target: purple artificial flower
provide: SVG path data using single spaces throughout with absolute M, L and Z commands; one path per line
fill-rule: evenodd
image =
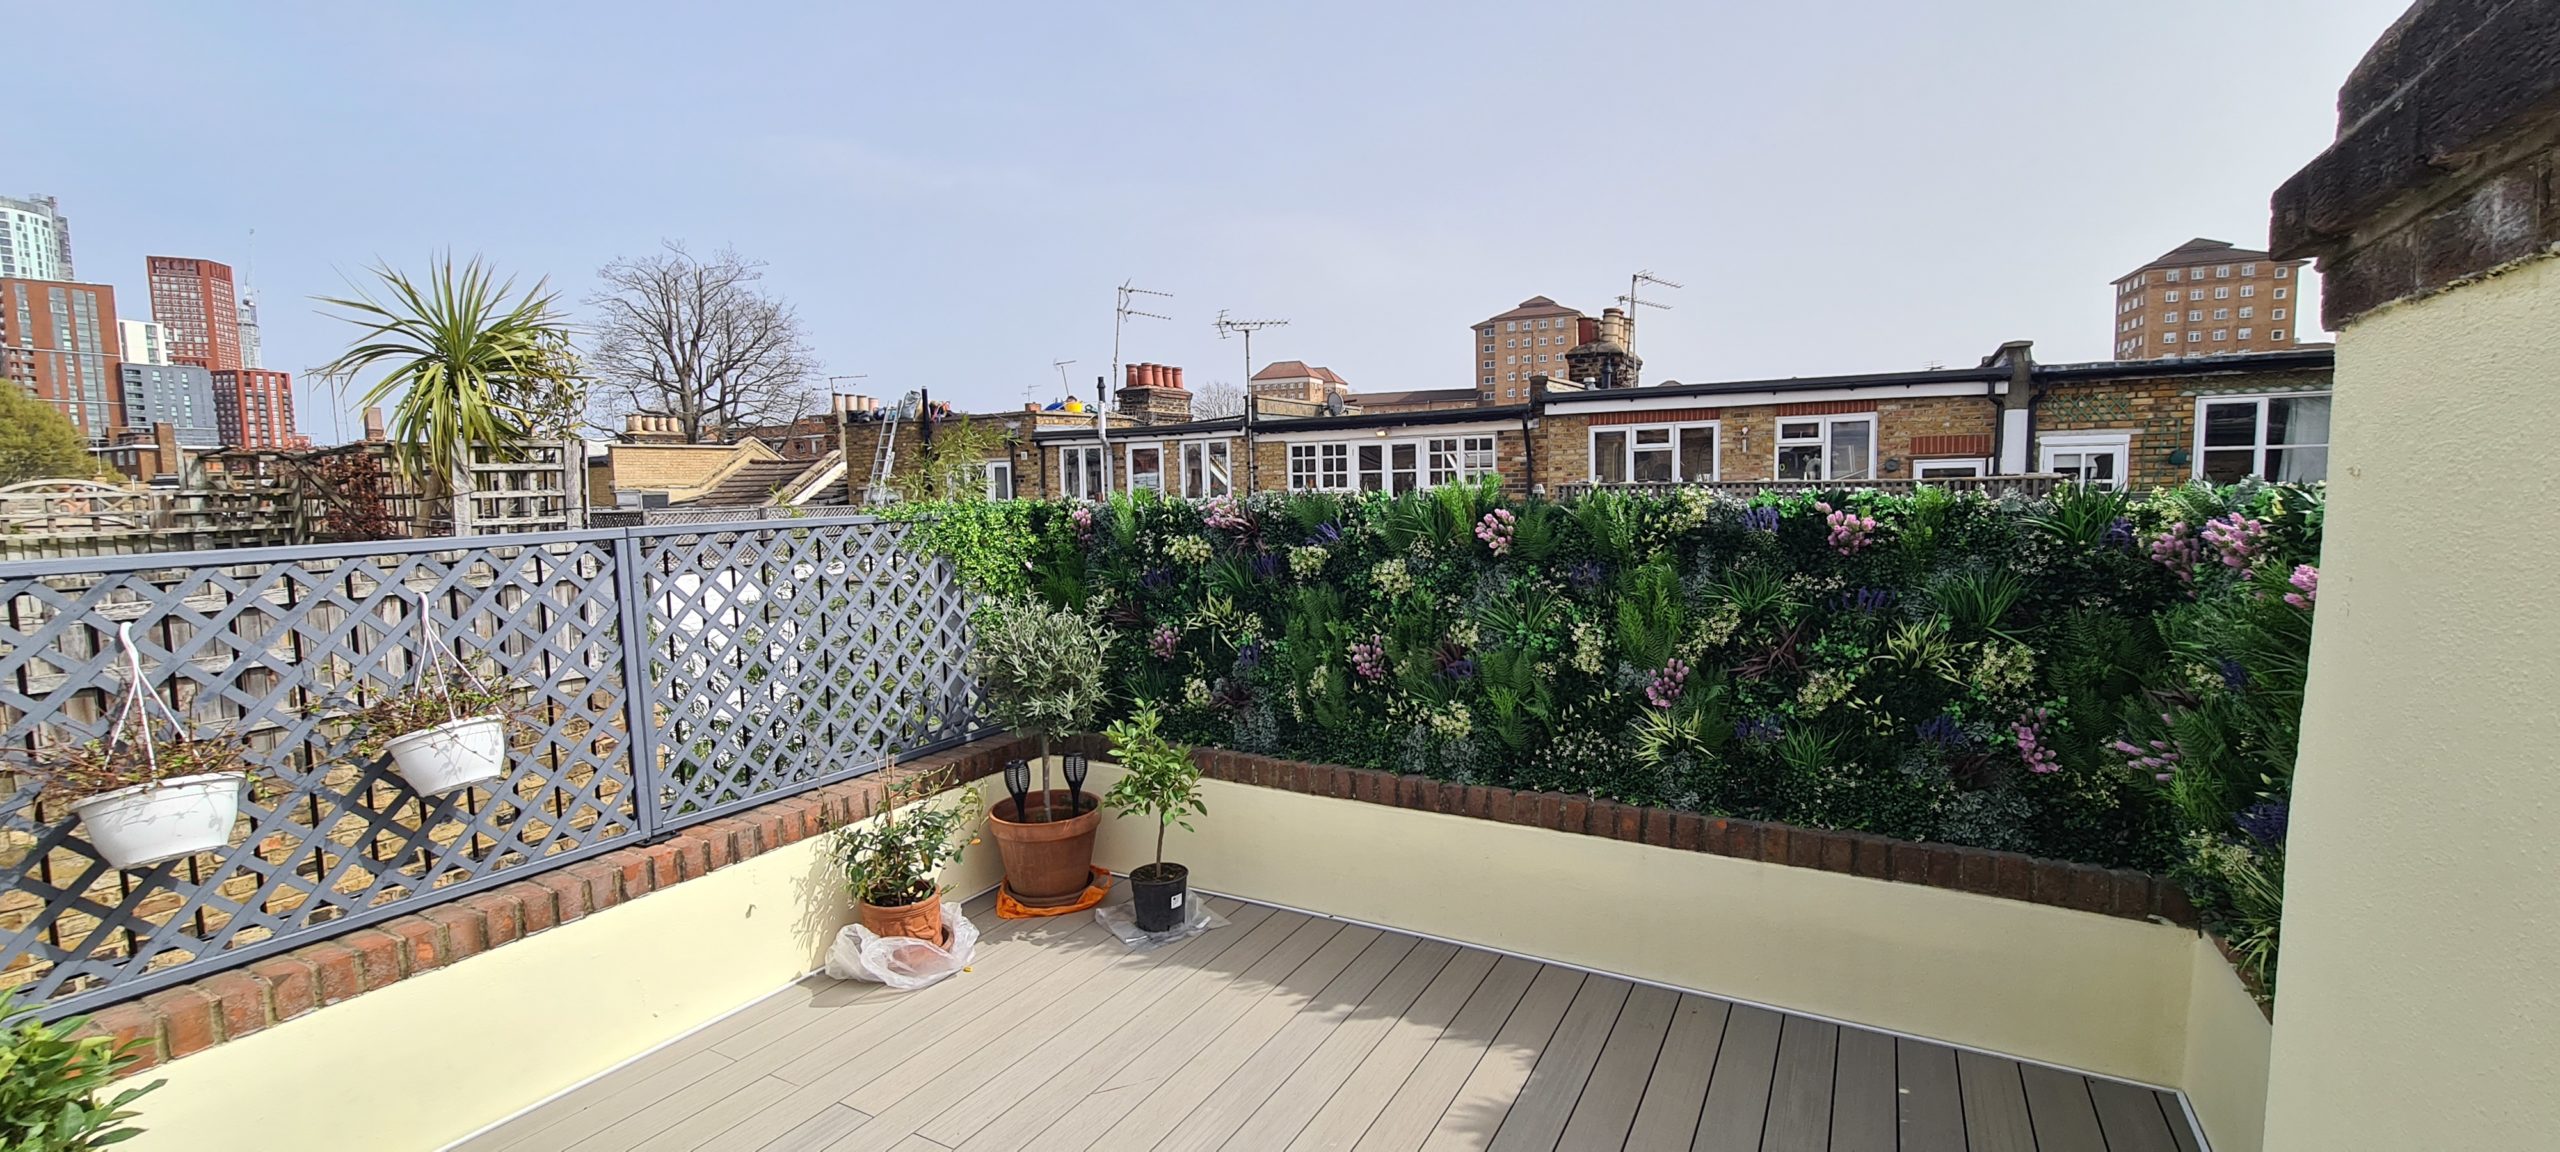
M 1259 665 L 1262 657 L 1262 647 L 1258 641 L 1249 641 L 1237 649 L 1234 666 L 1236 672 L 1241 673 L 1250 672 Z
M 2318 586 L 2318 571 L 2315 566 L 2308 564 L 2297 565 L 2287 581 L 2296 590 L 2286 594 L 2283 599 L 2289 605 L 2308 612 L 2315 605 Z
M 1143 588 L 1149 591 L 1162 591 L 1171 586 L 1173 582 L 1173 572 L 1167 567 L 1153 567 L 1141 574 L 1140 583 Z
M 1256 552 L 1252 561 L 1252 569 L 1255 576 L 1261 579 L 1275 578 L 1280 572 L 1285 562 L 1279 554 L 1268 552 Z
M 1915 733 L 1921 741 L 1949 751 L 1960 751 L 1971 747 L 1975 742 L 1973 738 L 1952 715 L 1940 714 L 1920 724 Z
M 2248 687 L 2249 677 L 2246 667 L 2238 659 L 2226 657 L 2219 662 L 2217 669 L 2226 687 L 2231 690 L 2240 692 Z
M 1781 512 L 1772 506 L 1746 509 L 1742 515 L 1743 526 L 1749 530 L 1771 533 L 1778 531 L 1781 518 Z
M 1748 743 L 1766 744 L 1784 738 L 1784 727 L 1777 717 L 1744 718 L 1736 723 L 1734 731 L 1736 739 Z
M 1332 522 L 1326 522 L 1317 526 L 1311 536 L 1311 542 L 1321 546 L 1329 546 L 1340 541 L 1342 535 L 1340 529 Z
M 2111 523 L 2104 536 L 2102 542 L 2106 547 L 2126 551 L 2132 550 L 2136 543 L 2136 536 L 2131 519 L 2118 517 Z
M 2262 802 L 2241 811 L 2234 818 L 2241 831 L 2262 845 L 2272 848 L 2281 848 L 2286 836 L 2289 820 L 2289 804 L 2282 802 Z
M 1586 560 L 1575 564 L 1567 572 L 1567 579 L 1578 593 L 1588 594 L 1598 589 L 1606 579 L 1606 568 L 1598 562 Z

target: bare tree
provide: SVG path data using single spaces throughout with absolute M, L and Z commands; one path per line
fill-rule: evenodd
M 707 259 L 696 258 L 681 241 L 665 241 L 659 253 L 613 261 L 598 271 L 605 287 L 586 301 L 601 313 L 596 325 L 596 349 L 589 361 L 600 420 L 635 413 L 674 418 L 687 443 L 716 441 L 750 427 L 788 423 L 816 409 L 815 361 L 793 307 L 758 290 L 764 266 L 725 248 Z
M 1192 402 L 1192 418 L 1196 420 L 1216 419 L 1243 415 L 1247 394 L 1243 387 L 1226 381 L 1212 381 L 1194 392 Z

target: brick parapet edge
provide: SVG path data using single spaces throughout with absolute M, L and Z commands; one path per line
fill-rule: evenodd
M 2177 884 L 2149 874 L 1949 844 L 1905 841 L 1864 833 L 1813 828 L 1633 805 L 1579 795 L 1518 791 L 1359 768 L 1287 760 L 1204 747 L 1193 754 L 1206 777 L 1241 784 L 1545 829 L 1991 896 L 2100 914 L 2196 927 L 2197 913 Z
M 133 1074 L 565 924 L 639 896 L 702 876 L 864 818 L 878 808 L 892 784 L 947 770 L 962 784 L 999 773 L 1006 759 L 1028 753 L 1027 741 L 998 736 L 901 762 L 893 769 L 829 785 L 672 833 L 657 843 L 636 843 L 465 897 L 301 946 L 297 949 L 167 988 L 93 1012 L 83 1033 L 143 1042 Z

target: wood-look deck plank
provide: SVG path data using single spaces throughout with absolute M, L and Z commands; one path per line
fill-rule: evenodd
M 565 1148 L 609 1127 L 662 1098 L 728 1068 L 733 1062 L 715 1053 L 670 1045 L 628 1066 L 461 1145 L 468 1152 L 502 1152 Z
M 2038 1064 L 2020 1064 L 2037 1152 L 2109 1152 L 2107 1142 L 2102 1133 L 2086 1077 Z
M 1608 1041 L 1633 987 L 1626 981 L 1612 977 L 1588 976 L 1511 1104 L 1490 1146 L 1496 1152 L 1548 1152 L 1556 1147 Z
M 1637 1111 L 1625 1144 L 1626 1152 L 1686 1152 L 1691 1148 L 1731 1005 L 1726 1001 L 1682 993 L 1669 1030 Z
M 1289 1152 L 1344 1152 L 1357 1142 L 1487 979 L 1501 958 L 1495 953 L 1471 948 L 1458 950 L 1408 1011 L 1388 1023 L 1387 1031 L 1289 1144 Z M 1518 985 L 1526 987 L 1525 974 Z
M 1837 1025 L 1790 1014 L 1784 1018 L 1761 1146 L 1762 1152 L 1826 1152 L 1829 1146 L 1838 1034 Z
M 1671 1024 L 1676 1019 L 1682 998 L 1679 992 L 1652 986 L 1632 987 L 1554 1147 L 1573 1152 L 1618 1152 L 1626 1145 L 1638 1110 L 1663 1049 Z
M 1738 1003 L 1731 1008 L 1692 1146 L 1695 1152 L 1757 1152 L 1760 1146 L 1784 1019 L 1777 1012 Z
M 700 1081 L 676 1088 L 592 1134 L 590 1144 L 572 1147 L 582 1152 L 637 1145 L 697 1112 L 716 1109 L 720 1115 L 755 1115 L 763 1127 L 797 1124 L 843 1098 L 849 1087 L 880 1071 L 898 1066 L 946 1030 L 974 1025 L 1050 973 L 1083 964 L 1109 934 L 1097 925 L 1061 934 L 1021 928 L 1007 935 L 1010 940 L 1056 939 L 1050 947 L 1006 952 L 1001 958 L 928 987 L 904 993 L 871 992 L 839 1014 L 820 1010 L 819 1019 L 735 1060 Z M 766 1076 L 820 1091 L 790 1093 L 748 1111 L 737 1095 Z M 873 1004 L 880 997 L 878 1010 L 855 1012 L 849 1009 Z
M 843 1134 L 862 1124 L 868 1117 L 843 1105 L 833 1105 L 769 1142 L 755 1148 L 755 1152 L 817 1152 Z M 724 1151 L 735 1148 L 744 1152 L 747 1146 L 724 1140 L 714 1146 Z
M 2155 1098 L 2181 1152 L 2203 1152 L 2193 1126 L 2181 1101 L 2173 1093 L 2155 1090 Z
M 1191 1144 L 1184 1131 L 1199 1123 L 1230 1134 L 1251 1110 L 1228 1107 L 1240 1097 L 1270 1092 L 1294 1069 L 1317 1044 L 1410 953 L 1418 941 L 1410 936 L 1364 930 L 1372 935 L 1364 948 L 1328 980 L 1314 962 L 1285 982 L 1279 994 L 1265 996 L 1100 1136 L 1096 1146 L 1106 1149 L 1155 1149 L 1171 1143 Z
M 1908 1038 L 1896 1038 L 1899 1141 L 1900 1152 L 1966 1152 L 1966 1134 L 1955 1050 L 1945 1046 Z
M 1957 1051 L 1957 1068 L 1969 1152 L 2038 1152 L 2018 1063 L 1968 1050 Z
M 1256 1100 L 1248 1097 L 1235 1101 L 1249 1114 L 1225 1141 L 1207 1140 L 1217 1122 L 1197 1111 L 1165 1148 L 1199 1147 L 1282 1152 L 1326 1105 L 1398 1021 L 1404 1017 L 1460 951 L 1455 945 L 1425 940 L 1414 946 L 1400 965 L 1311 1051 L 1276 1089 Z M 1241 1071 L 1229 1087 L 1245 1081 Z
M 1313 1152 L 1479 1149 L 1782 1152 L 2202 1152 L 2177 1098 L 2152 1089 L 1384 931 L 1219 899 L 1233 926 L 1154 953 L 1129 953 L 1087 918 L 989 923 L 973 973 L 912 994 L 816 979 L 798 982 L 460 1146 L 468 1152 L 844 1152 L 997 1152 L 1008 1149 Z
M 1233 984 L 1274 982 L 1308 957 L 1336 932 L 1338 926 L 1291 912 L 1277 912 L 1226 951 L 1185 978 L 1138 1013 L 1105 1032 L 1096 1042 L 1023 1090 L 1023 1082 L 1001 1078 L 964 1099 L 921 1130 L 925 1136 L 969 1152 L 994 1152 L 1028 1147 L 1061 1116 L 1106 1089 L 1107 1081 L 1205 1008 L 1225 998 Z
M 1269 1001 L 1292 1013 L 1310 993 L 1328 983 L 1380 937 L 1378 931 L 1329 921 L 1307 925 L 1325 939 L 1310 954 L 1288 951 L 1305 958 L 1284 973 L 1250 974 L 1221 988 L 1211 1000 L 1106 1077 L 1099 1090 L 1068 1108 L 1038 1133 L 1029 1145 L 1045 1152 L 1067 1152 L 1093 1146 L 1160 1089 L 1196 1065 L 1197 1060 L 1227 1037 L 1232 1027 Z M 1274 957 L 1290 958 L 1275 950 Z
M 871 1122 L 843 1138 L 847 1147 L 868 1147 L 921 1129 L 975 1089 L 1008 1071 L 1037 1080 L 1055 1066 L 1027 1060 L 1025 1056 L 1068 1029 L 1113 1023 L 1135 1013 L 1144 1001 L 1130 996 L 1161 971 L 1180 977 L 1193 957 L 1214 957 L 1268 916 L 1270 911 L 1216 899 L 1211 906 L 1230 926 L 1148 952 L 1106 952 L 1097 964 L 1065 967 L 1023 998 L 1032 1009 L 1027 1018 L 997 1014 L 988 1018 L 995 1027 L 955 1029 L 928 1049 L 844 1097 L 843 1103 L 872 1115 Z
M 2153 1090 L 2113 1080 L 2091 1077 L 2088 1085 L 2108 1152 L 2180 1152 L 2179 1146 Z
M 1540 1053 L 1553 1036 L 1586 979 L 1583 972 L 1544 966 L 1457 1090 L 1435 1114 L 1426 1136 L 1418 1145 L 1401 1143 L 1402 1120 L 1393 1104 L 1370 1134 L 1382 1147 L 1422 1148 L 1429 1152 L 1458 1152 L 1488 1147 L 1513 1102 L 1530 1075 Z M 1361 1149 L 1373 1147 L 1370 1139 L 1364 1139 Z M 1391 1117 L 1400 1122 L 1389 1127 Z
M 1548 969 L 1536 961 L 1510 955 L 1497 962 L 1440 1035 L 1435 1037 L 1415 1066 L 1397 1086 L 1353 1143 L 1357 1152 L 1409 1152 L 1420 1147 L 1470 1079 L 1523 1000 Z M 1568 983 L 1554 1002 L 1558 1018 L 1572 993 Z M 1562 984 L 1570 973 L 1554 978 Z
M 1894 1037 L 1860 1028 L 1842 1027 L 1839 1033 L 1829 1152 L 1897 1152 L 1896 1119 L 1897 1096 Z

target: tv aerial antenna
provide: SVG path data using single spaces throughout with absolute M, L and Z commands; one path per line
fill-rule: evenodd
M 1112 367 L 1110 380 L 1104 392 L 1107 397 L 1109 387 L 1116 387 L 1123 378 L 1122 357 L 1122 331 L 1128 318 L 1137 317 L 1171 321 L 1170 316 L 1142 310 L 1134 306 L 1135 298 L 1142 296 L 1169 299 L 1174 298 L 1172 293 L 1135 287 L 1132 281 L 1125 281 L 1117 289 Z
M 1243 413 L 1242 428 L 1247 446 L 1245 491 L 1255 491 L 1256 459 L 1251 446 L 1258 405 L 1251 384 L 1253 374 L 1251 348 L 1252 335 L 1259 330 L 1288 325 L 1287 319 L 1243 320 L 1231 319 L 1228 310 L 1222 309 L 1213 324 L 1222 340 L 1240 333 L 1243 339 L 1245 404 Z
M 1060 359 L 1054 361 L 1052 366 L 1057 372 L 1061 381 L 1062 399 L 1073 396 L 1073 388 L 1065 369 L 1077 362 L 1072 359 Z M 1025 400 L 1037 403 L 1033 385 L 1026 384 Z
M 1640 294 L 1643 287 L 1648 284 L 1674 289 L 1685 288 L 1682 284 L 1657 276 L 1649 270 L 1639 270 L 1630 277 L 1630 291 L 1616 298 L 1627 306 L 1627 335 L 1628 351 L 1633 351 L 1636 312 L 1639 307 L 1650 307 L 1662 310 L 1669 310 L 1673 307 L 1668 304 L 1641 298 Z

